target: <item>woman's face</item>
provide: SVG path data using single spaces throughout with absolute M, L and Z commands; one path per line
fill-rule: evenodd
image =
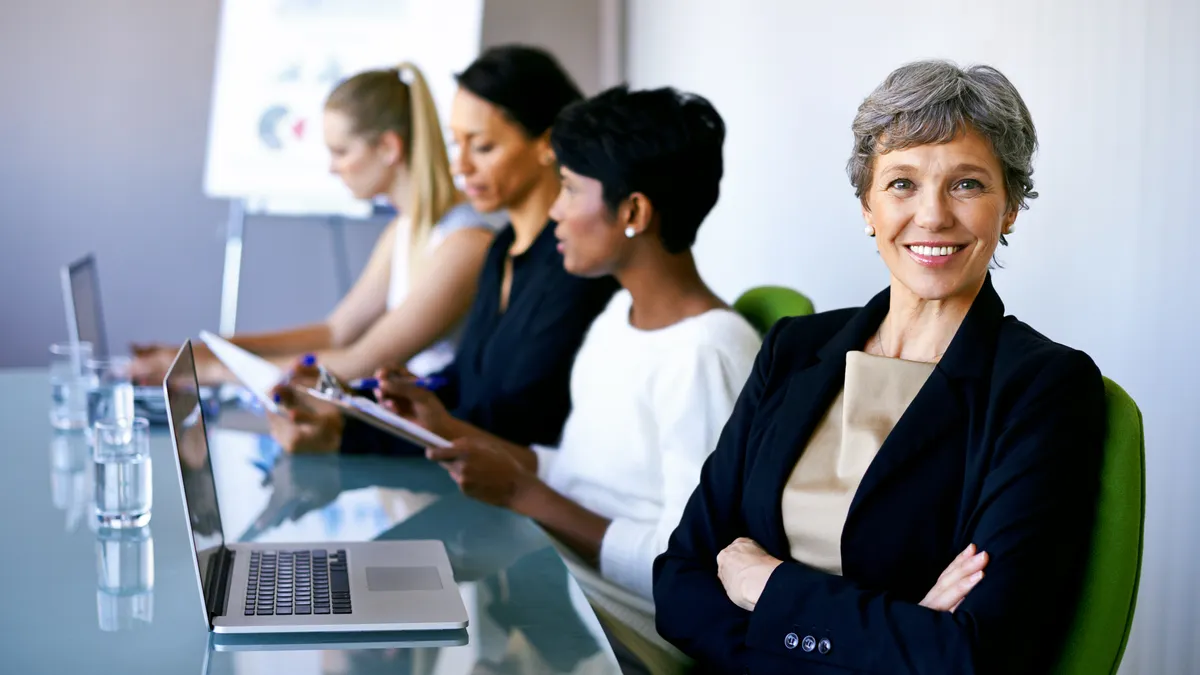
M 946 143 L 921 145 L 876 156 L 863 211 L 865 221 L 875 229 L 877 247 L 894 280 L 923 300 L 972 299 L 981 287 L 1001 235 L 1015 220 L 1016 212 L 1007 210 L 1002 168 L 985 138 L 971 129 Z
M 353 122 L 347 115 L 337 110 L 326 110 L 324 117 L 324 137 L 331 156 L 330 171 L 341 179 L 356 199 L 370 199 L 378 195 L 387 194 L 395 180 L 396 167 L 399 163 L 399 140 L 395 133 L 387 132 L 373 145 L 363 135 L 353 133 Z
M 629 239 L 624 235 L 622 227 L 603 201 L 601 181 L 577 174 L 564 167 L 561 168 L 562 188 L 549 216 L 558 223 L 555 232 L 566 271 L 573 275 L 592 278 L 612 274 L 629 246 Z
M 521 202 L 537 182 L 542 173 L 549 170 L 553 163 L 553 153 L 546 138 L 531 139 L 496 106 L 460 87 L 453 100 L 450 119 L 450 125 L 456 149 L 452 170 L 463 179 L 464 192 L 474 208 L 481 212 L 491 212 L 510 207 Z

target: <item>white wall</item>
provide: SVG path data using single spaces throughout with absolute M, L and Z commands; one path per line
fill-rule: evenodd
M 481 42 L 484 47 L 515 42 L 539 46 L 551 51 L 586 93 L 595 93 L 603 86 L 600 61 L 601 49 L 601 32 L 598 28 L 601 16 L 601 6 L 606 0 L 559 2 L 552 0 L 485 0 Z
M 986 3 L 896 2 L 802 3 L 785 0 L 628 0 L 627 70 L 632 86 L 674 85 L 709 96 L 729 126 L 722 200 L 701 232 L 697 253 L 704 275 L 729 299 L 754 284 L 782 283 L 804 291 L 823 309 L 860 304 L 888 280 L 867 236 L 844 167 L 852 144 L 849 126 L 857 105 L 891 69 L 909 60 L 930 57 L 996 65 L 1014 81 L 1031 109 L 1042 141 L 1034 179 L 1042 196 L 1020 217 L 994 278 L 1009 311 L 1056 340 L 1084 349 L 1137 399 L 1146 417 L 1149 484 L 1146 557 L 1134 636 L 1122 673 L 1160 675 L 1200 672 L 1200 582 L 1197 577 L 1200 459 L 1200 305 L 1192 282 L 1200 220 L 1194 203 L 1200 172 L 1200 3 L 1195 0 L 1013 0 Z

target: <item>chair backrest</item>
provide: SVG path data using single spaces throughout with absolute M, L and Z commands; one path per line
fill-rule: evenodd
M 813 304 L 809 298 L 793 289 L 777 286 L 763 286 L 750 289 L 741 295 L 734 303 L 734 309 L 740 314 L 761 334 L 765 334 L 779 319 L 792 316 L 802 316 L 812 314 L 814 310 Z
M 1116 383 L 1104 377 L 1108 422 L 1104 451 L 1099 501 L 1090 557 L 1084 577 L 1079 607 L 1067 638 L 1055 675 L 1114 675 L 1118 670 L 1132 626 L 1141 571 L 1145 505 L 1145 452 L 1142 415 L 1133 399 Z

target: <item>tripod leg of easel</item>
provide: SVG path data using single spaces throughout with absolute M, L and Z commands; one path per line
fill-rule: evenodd
M 226 337 L 234 335 L 236 323 L 245 219 L 245 203 L 240 199 L 231 199 L 229 209 L 229 215 L 227 224 L 219 325 L 219 334 Z
M 349 291 L 352 283 L 346 238 L 344 218 L 337 216 L 329 217 L 328 224 L 330 230 L 335 276 L 338 289 L 338 297 L 344 297 Z

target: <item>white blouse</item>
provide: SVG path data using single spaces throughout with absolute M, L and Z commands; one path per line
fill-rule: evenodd
M 620 290 L 592 325 L 574 361 L 570 386 L 572 406 L 558 450 L 534 446 L 538 457 L 538 474 L 550 487 L 610 521 L 599 555 L 601 576 L 648 601 L 652 598 L 652 562 L 663 550 L 699 480 L 702 465 L 712 451 L 748 376 L 761 343 L 758 333 L 738 314 L 729 310 L 712 310 L 659 330 L 643 331 L 630 326 L 631 295 Z

